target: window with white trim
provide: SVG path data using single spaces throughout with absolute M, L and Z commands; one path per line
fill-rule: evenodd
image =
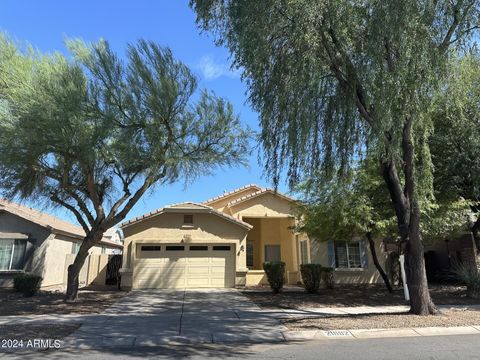
M 309 263 L 308 254 L 308 241 L 306 240 L 301 240 L 300 243 L 300 258 L 301 264 L 305 264 Z
M 334 241 L 335 257 L 335 268 L 362 268 L 362 255 L 361 244 L 359 241 L 355 242 L 339 241 Z
M 12 239 L 0 239 L 0 270 L 23 270 L 25 259 L 26 244 L 26 240 Z

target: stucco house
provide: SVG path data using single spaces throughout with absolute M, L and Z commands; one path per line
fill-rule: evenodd
M 299 264 L 314 262 L 336 268 L 336 282 L 357 282 L 366 283 L 381 281 L 374 268 L 369 266 L 369 251 L 362 240 L 348 246 L 343 242 L 312 242 L 307 235 L 295 231 L 294 199 L 273 190 L 255 185 L 248 185 L 200 203 L 189 202 L 167 206 L 121 224 L 124 235 L 124 254 L 122 270 L 122 287 L 135 289 L 146 288 L 223 287 L 265 284 L 266 278 L 262 266 L 264 261 L 283 260 L 286 264 L 286 282 L 292 284 L 300 282 Z
M 62 288 L 66 283 L 66 268 L 72 263 L 84 236 L 84 230 L 80 227 L 47 214 L 19 204 L 0 199 L 0 287 L 12 287 L 12 279 L 17 273 L 30 272 L 43 276 L 42 288 Z M 81 273 L 80 285 L 93 282 L 105 268 L 109 254 L 120 253 L 123 247 L 115 230 L 111 228 L 98 246 L 93 247 L 90 251 L 91 255 L 97 255 L 94 262 L 92 257 L 88 258 Z

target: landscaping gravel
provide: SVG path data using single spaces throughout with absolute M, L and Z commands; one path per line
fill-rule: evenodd
M 25 297 L 21 294 L 10 289 L 4 289 L 0 291 L 0 316 L 21 315 L 63 314 L 68 314 L 73 313 L 77 314 L 100 313 L 128 293 L 123 291 L 91 290 L 80 290 L 78 300 L 72 304 L 63 302 L 64 294 L 60 292 L 53 292 L 41 291 L 32 297 Z
M 291 330 L 318 330 L 359 329 L 377 329 L 400 328 L 425 327 L 477 326 L 480 326 L 480 311 L 461 309 L 450 309 L 441 311 L 439 315 L 424 316 L 414 315 L 407 313 L 402 313 L 379 315 L 365 315 L 343 316 L 283 320 L 282 323 Z
M 288 308 L 295 309 L 325 307 L 381 306 L 398 305 L 409 305 L 404 299 L 402 289 L 395 289 L 392 295 L 388 292 L 383 285 L 338 285 L 333 289 L 328 289 L 322 288 L 315 294 L 307 294 L 304 289 L 299 287 L 286 287 L 280 294 L 273 294 L 267 286 L 263 287 L 247 288 L 242 293 L 261 307 L 266 308 Z M 433 301 L 438 305 L 467 305 L 480 304 L 480 299 L 471 299 L 466 296 L 466 286 L 444 285 L 429 285 L 430 291 Z

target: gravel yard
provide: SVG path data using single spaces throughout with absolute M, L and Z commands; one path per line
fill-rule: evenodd
M 359 329 L 375 329 L 398 328 L 425 327 L 440 327 L 459 326 L 480 325 L 480 311 L 470 310 L 456 310 L 451 309 L 443 310 L 440 315 L 430 316 L 419 316 L 406 313 L 379 315 L 366 315 L 342 316 L 318 318 L 298 319 L 290 319 L 281 322 L 291 330 L 318 330 Z
M 2 289 L 0 292 L 0 316 L 21 315 L 61 314 L 67 314 L 74 313 L 78 314 L 99 313 L 106 309 L 118 300 L 127 294 L 127 292 L 121 291 L 111 291 L 107 290 L 95 291 L 83 289 L 79 291 L 79 298 L 77 302 L 73 303 L 63 303 L 64 294 L 59 292 L 51 292 L 41 291 L 36 295 L 32 297 L 23 297 L 23 295 L 10 289 Z
M 317 294 L 309 294 L 299 287 L 286 287 L 282 293 L 277 294 L 273 294 L 268 287 L 247 288 L 242 293 L 262 308 L 289 308 L 296 309 L 322 307 L 380 306 L 385 305 L 406 305 L 403 296 L 403 290 L 399 289 L 394 290 L 394 294 L 389 294 L 383 285 L 338 285 L 333 289 L 320 289 Z M 430 293 L 435 303 L 439 305 L 465 305 L 480 304 L 480 300 L 467 298 L 465 286 L 441 285 L 430 285 Z

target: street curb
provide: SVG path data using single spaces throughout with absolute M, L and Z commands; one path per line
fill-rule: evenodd
M 321 340 L 350 339 L 392 338 L 399 337 L 441 336 L 450 335 L 461 335 L 480 334 L 480 326 L 475 325 L 471 326 L 447 327 L 425 327 L 378 329 L 350 329 L 328 330 L 317 330 L 287 331 L 283 332 L 286 342 Z

